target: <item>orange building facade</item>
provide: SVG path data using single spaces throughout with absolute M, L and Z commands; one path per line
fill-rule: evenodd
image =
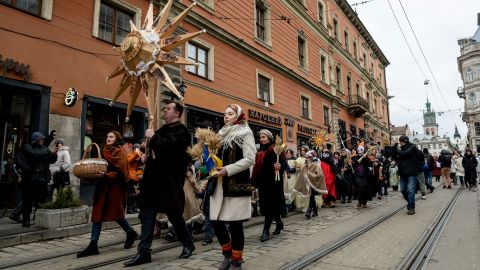
M 199 0 L 177 32 L 191 32 L 206 28 L 207 32 L 179 48 L 178 53 L 199 63 L 198 67 L 169 67 L 174 83 L 186 86 L 185 102 L 187 108 L 183 121 L 192 132 L 197 127 L 221 128 L 224 108 L 231 103 L 239 103 L 246 113 L 248 121 L 254 132 L 266 127 L 279 136 L 294 150 L 304 144 L 310 144 L 311 137 L 322 129 L 336 135 L 336 148 L 355 146 L 358 137 L 381 144 L 389 143 L 389 121 L 385 69 L 389 62 L 346 0 L 264 0 L 230 1 Z M 12 0 L 0 3 L 0 137 L 2 141 L 2 173 L 0 183 L 11 183 L 13 175 L 11 166 L 14 153 L 22 143 L 26 142 L 33 131 L 39 130 L 46 134 L 54 129 L 70 148 L 73 161 L 79 159 L 83 148 L 92 141 L 102 143 L 109 129 L 131 130 L 139 141 L 143 136 L 147 123 L 145 102 L 140 97 L 129 123 L 124 123 L 126 104 L 131 96 L 125 94 L 112 106 L 108 105 L 120 82 L 117 78 L 105 83 L 105 78 L 120 62 L 119 52 L 112 50 L 130 30 L 128 22 L 130 18 L 138 28 L 142 24 L 150 0 L 41 0 L 33 1 Z M 189 0 L 174 1 L 171 13 L 178 13 L 194 2 Z M 72 88 L 78 96 L 77 102 L 65 102 L 66 93 L 72 94 Z M 166 0 L 153 1 L 157 15 Z

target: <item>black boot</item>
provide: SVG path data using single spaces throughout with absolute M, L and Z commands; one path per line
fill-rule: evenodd
M 142 254 L 137 254 L 134 258 L 129 261 L 125 262 L 124 265 L 126 267 L 130 267 L 139 265 L 152 262 L 151 261 L 151 254 L 149 253 L 146 253 Z
M 30 227 L 30 214 L 23 214 L 22 225 L 22 227 Z
M 264 242 L 269 240 L 269 229 L 264 228 L 261 238 L 261 242 Z
M 282 221 L 280 220 L 281 221 L 277 221 L 275 230 L 273 230 L 275 231 L 271 234 L 276 235 L 280 234 L 284 227 L 284 225 Z
M 78 253 L 77 254 L 77 258 L 80 258 L 89 256 L 94 255 L 98 255 L 99 253 L 99 251 L 97 243 L 99 241 L 95 240 L 91 240 L 89 245 L 82 251 Z
M 195 247 L 192 242 L 192 244 L 189 246 L 184 246 L 181 254 L 179 257 L 180 258 L 186 258 L 190 257 L 195 249 Z
M 308 220 L 309 219 L 312 217 L 312 211 L 313 213 L 312 208 L 308 208 L 306 214 L 305 212 L 305 216 Z
M 259 215 L 258 210 L 257 203 L 252 203 L 253 210 L 252 217 L 260 216 Z
M 317 206 L 313 207 L 311 216 L 314 217 L 318 216 L 317 207 L 315 207 Z
M 138 237 L 138 233 L 135 230 L 131 229 L 127 232 L 126 231 L 127 236 L 126 240 L 124 244 L 124 249 L 128 249 L 131 248 L 135 241 Z

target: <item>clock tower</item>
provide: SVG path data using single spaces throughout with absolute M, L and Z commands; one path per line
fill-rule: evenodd
M 435 136 L 439 136 L 438 131 L 438 125 L 436 121 L 436 116 L 435 111 L 431 109 L 431 104 L 427 97 L 426 107 L 426 111 L 423 112 L 424 123 L 423 126 L 424 130 L 424 134 Z

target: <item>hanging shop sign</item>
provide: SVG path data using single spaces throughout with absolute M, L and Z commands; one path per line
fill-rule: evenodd
M 249 109 L 249 118 L 259 120 L 269 124 L 278 125 L 282 125 L 282 118 L 278 116 L 274 116 L 266 114 L 253 110 Z
M 75 88 L 69 88 L 69 89 L 65 96 L 64 103 L 67 107 L 73 107 L 75 104 L 78 98 L 78 93 Z
M 23 76 L 24 80 L 29 82 L 31 78 L 30 65 L 22 63 L 19 62 L 14 59 L 9 58 L 3 59 L 3 55 L 0 55 L 0 70 L 2 70 L 2 76 L 6 76 L 9 71 L 13 71 L 13 72 Z
M 315 135 L 318 131 L 317 129 L 312 128 L 298 124 L 297 127 L 298 132 L 299 132 L 311 135 Z

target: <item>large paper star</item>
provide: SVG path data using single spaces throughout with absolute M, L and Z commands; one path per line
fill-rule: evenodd
M 111 74 L 106 78 L 108 80 L 123 74 L 120 86 L 116 92 L 111 104 L 116 101 L 128 87 L 130 89 L 131 101 L 129 102 L 125 121 L 128 122 L 132 110 L 141 91 L 143 91 L 146 99 L 151 122 L 153 121 L 157 111 L 156 97 L 157 93 L 157 82 L 161 82 L 182 101 L 184 99 L 178 91 L 163 66 L 167 64 L 188 65 L 196 65 L 198 64 L 188 59 L 177 56 L 172 50 L 201 34 L 206 32 L 205 30 L 181 35 L 174 34 L 174 32 L 187 14 L 197 3 L 194 3 L 168 23 L 167 21 L 173 1 L 169 0 L 154 22 L 153 17 L 153 3 L 150 4 L 142 29 L 138 30 L 131 20 L 130 23 L 131 31 L 126 38 L 122 41 L 120 49 L 121 53 L 121 58 L 120 63 Z

